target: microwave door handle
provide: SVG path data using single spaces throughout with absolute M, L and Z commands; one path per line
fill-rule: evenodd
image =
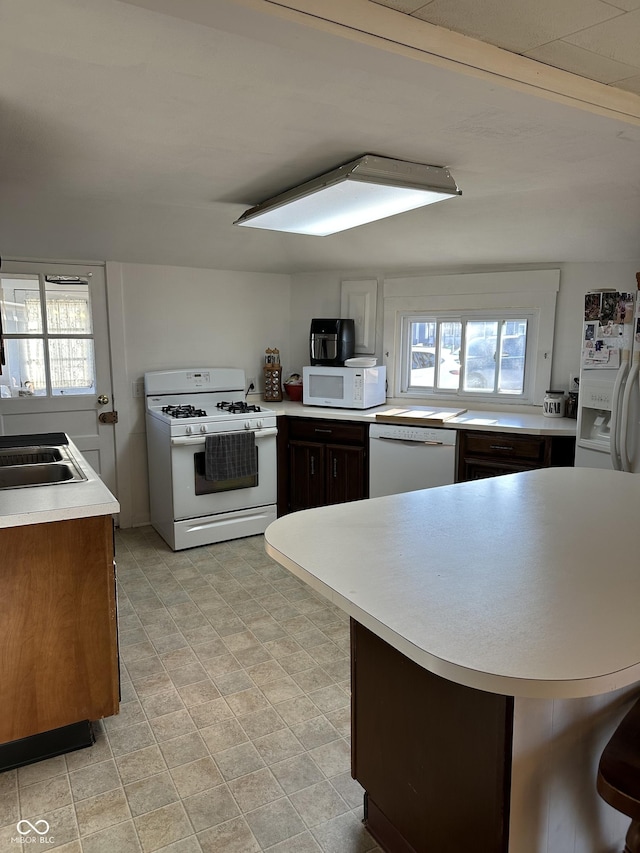
M 204 445 L 205 439 L 205 435 L 188 437 L 184 436 L 176 437 L 171 439 L 171 446 L 192 446 L 200 444 Z M 267 428 L 254 430 L 254 435 L 257 440 L 270 436 L 276 436 L 278 431 L 274 426 L 273 428 Z

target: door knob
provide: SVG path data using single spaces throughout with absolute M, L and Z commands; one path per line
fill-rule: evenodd
M 97 400 L 98 404 L 103 405 L 105 405 L 109 403 L 109 397 L 103 394 L 99 396 Z

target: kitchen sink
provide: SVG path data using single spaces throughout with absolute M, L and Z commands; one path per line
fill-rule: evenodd
M 19 488 L 33 486 L 57 484 L 75 480 L 86 479 L 69 463 L 41 463 L 35 464 L 0 467 L 0 489 Z
M 0 468 L 11 466 L 17 466 L 29 464 L 59 462 L 64 458 L 60 448 L 56 447 L 30 446 L 25 447 L 15 447 L 0 449 Z
M 67 445 L 35 444 L 0 447 L 0 490 L 59 484 L 83 481 L 87 479 L 77 464 Z

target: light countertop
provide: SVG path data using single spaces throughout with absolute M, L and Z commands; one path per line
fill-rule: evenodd
M 4 528 L 118 513 L 120 508 L 118 502 L 84 458 L 76 446 L 70 441 L 68 446 L 78 466 L 87 478 L 83 481 L 71 482 L 22 488 L 0 490 L 0 528 Z
M 422 667 L 455 682 L 490 692 L 536 698 L 572 698 L 605 693 L 640 681 L 640 631 L 639 624 L 640 578 L 637 541 L 637 508 L 640 504 L 640 476 L 592 469 L 551 468 L 293 513 L 271 524 L 265 534 L 267 552 L 282 565 Z
M 554 436 L 576 436 L 576 419 L 562 418 L 551 418 L 535 413 L 519 413 L 506 410 L 469 410 L 462 415 L 438 426 L 442 428 L 475 430 L 493 432 L 518 432 L 526 434 Z M 307 406 L 297 402 L 267 403 L 256 399 L 258 404 L 274 411 L 278 414 L 287 416 L 356 421 L 374 424 L 376 414 L 399 408 L 415 408 L 419 405 L 424 407 L 424 403 L 400 401 L 365 410 L 361 410 Z M 438 406 L 434 405 L 433 410 L 441 411 L 454 406 Z

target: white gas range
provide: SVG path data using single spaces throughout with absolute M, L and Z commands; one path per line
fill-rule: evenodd
M 245 375 L 243 370 L 234 368 L 191 368 L 145 373 L 146 417 L 151 523 L 174 551 L 261 533 L 276 517 L 277 478 L 276 469 L 276 415 L 272 410 L 245 404 Z M 223 463 L 224 475 L 211 468 L 213 459 Z M 232 469 L 239 464 L 237 455 L 249 467 Z

